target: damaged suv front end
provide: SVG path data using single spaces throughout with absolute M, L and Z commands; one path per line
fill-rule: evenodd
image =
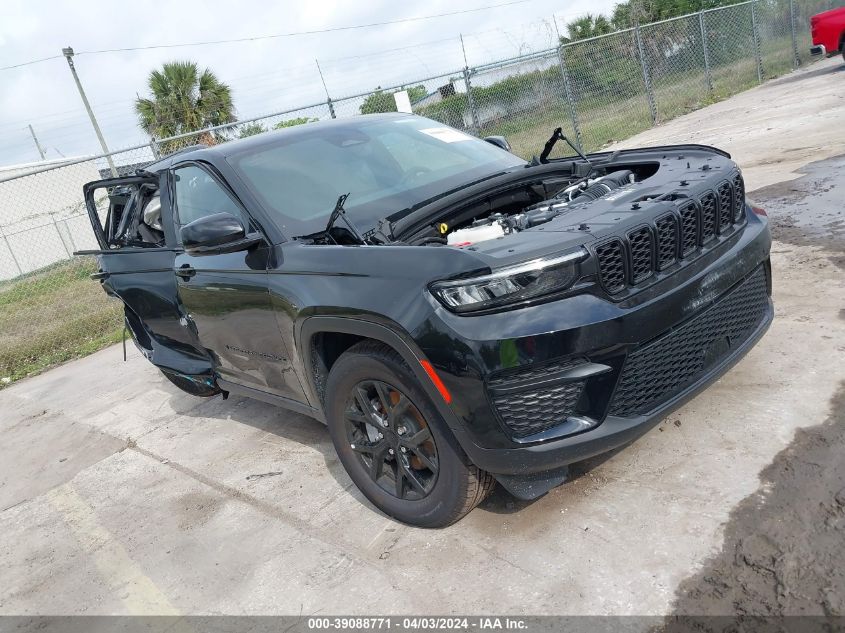
M 625 151 L 588 157 L 600 175 L 574 193 L 566 191 L 510 216 L 495 212 L 491 221 L 505 224 L 504 235 L 487 240 L 484 220 L 461 233 L 461 240 L 471 240 L 473 228 L 485 238 L 480 242 L 459 242 L 457 246 L 489 261 L 489 272 L 433 282 L 429 287 L 434 314 L 425 329 L 439 333 L 434 345 L 429 335 L 416 339 L 422 350 L 444 373 L 444 381 L 455 397 L 452 408 L 460 420 L 456 433 L 466 433 L 462 445 L 474 463 L 490 472 L 517 497 L 534 498 L 565 479 L 566 465 L 626 444 L 724 373 L 755 344 L 772 322 L 770 250 L 771 241 L 766 214 L 747 204 L 742 174 L 725 153 L 707 147 L 687 146 Z M 540 217 L 530 241 L 541 256 L 515 263 L 513 254 L 525 252 L 526 231 L 506 226 L 524 226 L 532 214 Z M 507 187 L 500 195 L 513 195 Z M 447 222 L 441 214 L 434 222 Z
M 769 227 L 765 215 L 748 205 L 741 171 L 725 152 L 698 145 L 659 147 L 548 159 L 557 131 L 539 158 L 526 162 L 494 145 L 417 116 L 384 115 L 320 123 L 169 157 L 136 178 L 147 201 L 158 195 L 156 243 L 143 244 L 144 214 L 116 222 L 110 212 L 99 230 L 101 277 L 107 291 L 123 300 L 134 341 L 170 379 L 198 395 L 238 393 L 279 404 L 327 422 L 342 464 L 365 495 L 387 514 L 421 526 L 445 525 L 463 516 L 488 493 L 494 478 L 518 498 L 533 499 L 565 480 L 567 465 L 629 443 L 676 407 L 721 376 L 753 346 L 772 321 Z M 116 242 L 108 223 L 125 227 Z M 211 196 L 209 182 L 225 194 Z

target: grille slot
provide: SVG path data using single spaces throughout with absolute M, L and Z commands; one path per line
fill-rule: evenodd
M 725 231 L 733 224 L 733 194 L 731 184 L 725 180 L 718 186 L 719 210 L 719 229 L 720 233 Z
M 650 227 L 642 227 L 628 234 L 631 256 L 631 273 L 632 283 L 635 284 L 649 277 L 653 272 L 653 261 L 654 241 Z
M 703 312 L 677 328 L 629 354 L 609 411 L 610 415 L 627 416 L 645 413 L 653 409 L 697 380 L 710 367 L 731 353 L 748 338 L 765 317 L 768 307 L 768 299 L 766 275 L 762 265 L 750 276 Z
M 677 238 L 677 223 L 674 215 L 669 215 L 659 218 L 656 223 L 657 243 L 657 269 L 662 271 L 675 262 L 676 258 Z
M 596 252 L 598 260 L 600 279 L 605 289 L 612 294 L 625 288 L 625 269 L 624 258 L 625 258 L 623 246 L 620 240 L 613 240 L 596 247 Z
M 671 267 L 675 262 L 693 257 L 698 253 L 699 248 L 707 249 L 715 242 L 717 235 L 729 233 L 732 225 L 744 221 L 744 183 L 740 173 L 734 172 L 728 179 L 720 182 L 715 190 L 706 191 L 697 200 L 681 197 L 676 211 L 666 212 L 656 220 L 636 228 L 624 236 L 609 239 L 595 248 L 600 282 L 608 294 L 616 294 L 631 286 L 636 285 Z
M 689 203 L 681 209 L 681 225 L 682 237 L 681 239 L 682 257 L 688 255 L 696 249 L 698 242 L 698 213 L 696 207 L 693 203 Z
M 493 404 L 502 420 L 511 430 L 514 437 L 526 437 L 560 425 L 574 411 L 583 387 L 583 382 L 576 382 L 500 396 L 493 398 Z
M 702 213 L 701 226 L 701 245 L 706 244 L 715 237 L 716 232 L 717 210 L 716 205 L 717 203 L 715 195 L 711 192 L 707 192 L 700 200 Z
M 530 365 L 525 365 L 500 371 L 488 379 L 488 386 L 493 388 L 506 386 L 533 380 L 540 380 L 548 377 L 568 370 L 580 364 L 587 362 L 585 358 L 576 360 L 548 362 L 544 364 Z
M 735 197 L 734 222 L 738 223 L 742 221 L 744 217 L 745 205 L 745 187 L 744 180 L 741 174 L 739 172 L 733 177 Z

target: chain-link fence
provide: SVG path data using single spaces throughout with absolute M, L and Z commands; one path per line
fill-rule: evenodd
M 392 93 L 408 89 L 414 112 L 479 136 L 505 135 L 518 155 L 528 158 L 539 151 L 555 126 L 563 126 L 584 151 L 592 151 L 788 71 L 809 61 L 809 16 L 834 6 L 831 0 L 754 0 L 550 47 L 548 38 L 520 48 L 521 55 L 492 62 L 486 53 L 484 63 L 461 68 L 370 92 L 343 96 L 262 117 L 163 139 L 152 139 L 149 144 L 90 158 L 0 169 L 0 386 L 47 366 L 89 352 L 119 338 L 122 328 L 120 304 L 109 301 L 88 275 L 95 270 L 94 257 L 72 253 L 96 248 L 81 193 L 83 183 L 115 175 L 129 174 L 159 158 L 196 144 L 209 145 L 314 121 L 396 109 Z

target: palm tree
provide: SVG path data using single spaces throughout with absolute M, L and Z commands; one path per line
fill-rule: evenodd
M 189 61 L 176 61 L 164 64 L 161 70 L 155 70 L 150 73 L 148 83 L 152 98 L 137 97 L 135 107 L 141 128 L 154 138 L 162 138 L 236 121 L 231 91 L 228 85 L 219 81 L 213 72 L 206 68 L 201 74 L 196 63 Z M 198 139 L 200 143 L 213 144 L 220 140 L 214 135 L 205 132 Z
M 573 41 L 607 34 L 613 31 L 614 28 L 610 21 L 603 15 L 595 15 L 587 13 L 587 14 L 568 23 L 567 26 L 569 41 Z

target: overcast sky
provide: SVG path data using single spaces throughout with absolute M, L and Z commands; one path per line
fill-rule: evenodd
M 249 37 L 394 21 L 495 5 L 514 0 L 429 0 L 425 2 L 310 0 L 294 2 L 167 0 L 147 0 L 143 2 L 3 0 L 0 4 L 0 68 L 58 54 L 65 45 L 74 47 L 76 67 L 111 150 L 146 142 L 134 115 L 133 102 L 137 94 L 145 95 L 148 72 L 167 61 L 189 59 L 211 69 L 232 88 L 238 118 L 244 119 L 326 100 L 314 60 L 318 58 L 332 99 L 456 71 L 464 65 L 459 35 L 463 33 L 470 66 L 545 48 L 554 41 L 553 14 L 562 31 L 566 22 L 587 12 L 609 12 L 614 0 L 532 0 L 470 13 L 352 30 L 224 44 L 105 53 L 89 51 Z M 26 126 L 31 122 L 49 158 L 99 153 L 98 145 L 64 58 L 59 58 L 0 72 L 0 165 L 37 161 L 39 156 Z M 338 111 L 348 114 L 356 110 L 358 102 L 339 102 Z

